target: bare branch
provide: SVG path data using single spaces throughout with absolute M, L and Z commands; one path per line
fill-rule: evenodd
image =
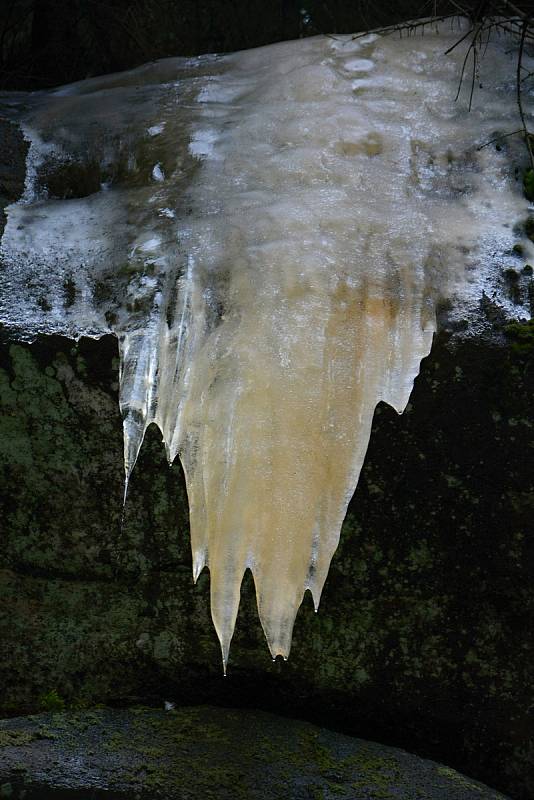
M 501 141 L 502 139 L 510 137 L 519 133 L 524 133 L 523 127 L 514 131 L 504 134 L 498 136 L 492 139 L 477 147 L 477 152 L 492 144 Z
M 456 13 L 452 13 L 428 18 L 423 20 L 413 21 L 402 23 L 398 23 L 393 25 L 371 29 L 352 36 L 353 41 L 374 33 L 388 35 L 399 32 L 402 36 L 402 32 L 407 30 L 413 32 L 418 29 L 426 27 L 428 25 L 433 25 L 446 20 L 455 18 L 459 15 Z
M 516 81 L 517 103 L 522 124 L 529 156 L 531 169 L 534 170 L 534 154 L 532 148 L 531 138 L 527 126 L 522 101 L 521 71 L 522 67 L 522 60 L 524 49 L 526 35 L 529 25 L 529 21 L 527 17 L 523 22 L 517 62 L 517 76 Z
M 404 22 L 367 31 L 352 37 L 357 39 L 370 33 L 386 35 L 397 33 L 402 37 L 404 33 L 411 35 L 420 29 L 424 34 L 425 26 L 441 23 L 450 19 L 452 29 L 456 19 L 460 26 L 461 16 L 471 21 L 471 25 L 445 53 L 447 56 L 468 39 L 469 44 L 461 67 L 456 101 L 460 96 L 469 59 L 472 57 L 472 68 L 469 95 L 469 109 L 471 111 L 480 62 L 484 58 L 493 32 L 498 38 L 502 33 L 513 39 L 514 45 L 510 52 L 518 52 L 516 74 L 516 98 L 522 125 L 521 129 L 495 138 L 476 148 L 480 150 L 502 138 L 523 133 L 529 157 L 530 167 L 534 172 L 534 137 L 529 133 L 522 100 L 522 84 L 534 75 L 534 71 L 529 71 L 522 63 L 525 44 L 534 42 L 534 26 L 532 17 L 510 0 L 479 0 L 479 2 L 463 2 L 459 0 L 449 0 L 449 6 L 455 9 L 454 13 L 436 14 L 440 3 L 434 2 L 434 16 L 426 19 Z

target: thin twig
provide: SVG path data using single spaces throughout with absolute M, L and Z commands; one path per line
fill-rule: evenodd
M 472 101 L 474 92 L 475 82 L 477 75 L 477 48 L 476 43 L 473 46 L 473 62 L 472 79 L 470 93 L 468 110 L 471 111 L 472 105 Z
M 502 0 L 504 6 L 508 8 L 515 14 L 523 20 L 528 22 L 528 18 L 526 14 L 513 3 L 508 0 Z
M 521 128 L 506 134 L 500 135 L 492 139 L 477 147 L 477 151 L 479 151 L 490 145 L 503 139 L 510 137 L 519 133 L 524 133 L 523 128 Z
M 471 28 L 459 39 L 449 48 L 444 52 L 444 55 L 448 55 L 458 46 L 473 32 L 473 28 Z
M 458 86 L 457 92 L 455 98 L 455 103 L 458 99 L 460 94 L 466 67 L 468 58 L 472 47 L 472 42 L 465 55 L 462 65 Z
M 398 32 L 402 34 L 402 30 L 414 30 L 421 27 L 424 27 L 429 24 L 434 24 L 459 16 L 455 13 L 450 13 L 434 18 L 428 18 L 422 21 L 414 22 L 399 23 L 392 25 L 383 27 L 379 27 L 356 34 L 352 36 L 352 40 L 356 40 L 364 37 L 370 34 L 378 34 L 387 35 Z
M 523 127 L 530 163 L 531 169 L 534 170 L 534 155 L 530 138 L 530 135 L 527 126 L 522 102 L 521 91 L 521 76 L 522 60 L 526 35 L 529 24 L 528 18 L 526 18 L 523 23 L 517 63 L 517 76 L 516 81 L 517 99 L 517 103 L 521 120 Z

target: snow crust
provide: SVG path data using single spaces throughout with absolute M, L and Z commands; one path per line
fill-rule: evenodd
M 317 37 L 230 55 L 166 60 L 122 74 L 92 79 L 53 91 L 12 97 L 5 112 L 21 125 L 29 144 L 26 187 L 22 201 L 10 207 L 0 250 L 0 320 L 23 336 L 54 332 L 76 337 L 114 332 L 121 342 L 120 403 L 124 421 L 126 487 L 148 425 L 154 421 L 161 430 L 170 463 L 179 455 L 187 478 L 194 577 L 209 566 L 212 614 L 226 664 L 238 608 L 243 572 L 249 567 L 254 575 L 260 617 L 272 655 L 289 656 L 293 623 L 305 591 L 311 590 L 316 608 L 366 452 L 375 405 L 382 400 L 403 412 L 422 358 L 429 353 L 436 324 L 435 304 L 445 297 L 478 298 L 489 280 L 495 254 L 511 250 L 514 224 L 525 216 L 526 204 L 511 173 L 507 152 L 476 146 L 517 127 L 512 59 L 505 42 L 489 44 L 482 87 L 469 114 L 465 95 L 454 101 L 464 51 L 443 54 L 462 32 L 444 29 L 423 37 Z M 80 198 L 80 182 L 89 187 Z

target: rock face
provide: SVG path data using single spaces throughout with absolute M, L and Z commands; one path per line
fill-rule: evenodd
M 355 499 L 356 513 L 350 508 L 318 615 L 308 602 L 298 614 L 291 659 L 286 663 L 270 661 L 257 618 L 251 580 L 246 581 L 227 678 L 223 680 L 217 640 L 209 617 L 208 574 L 192 585 L 184 483 L 179 464 L 168 469 L 158 434 L 150 429 L 132 480 L 132 490 L 121 525 L 122 435 L 116 392 L 116 342 L 112 339 L 72 341 L 51 337 L 29 345 L 4 341 L 0 374 L 1 418 L 1 538 L 0 694 L 3 713 L 39 710 L 47 693 L 55 689 L 70 707 L 97 702 L 171 698 L 179 703 L 202 702 L 262 706 L 327 722 L 354 733 L 408 747 L 451 764 L 525 799 L 533 790 L 532 736 L 533 668 L 531 623 L 534 606 L 532 541 L 534 440 L 530 403 L 534 387 L 532 325 L 520 324 L 476 338 L 456 339 L 443 330 L 416 383 L 409 409 L 401 418 L 387 406 L 378 406 L 370 447 Z
M 195 707 L 166 712 L 137 708 L 119 711 L 105 710 L 42 715 L 5 721 L 0 724 L 0 796 L 28 800 L 61 797 L 121 798 L 181 800 L 200 798 L 267 800 L 289 797 L 293 800 L 353 798 L 412 800 L 416 797 L 428 800 L 506 800 L 503 796 L 451 769 L 402 751 L 334 733 L 306 723 L 289 720 L 257 711 Z

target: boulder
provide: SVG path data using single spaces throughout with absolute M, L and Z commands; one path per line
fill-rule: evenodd
M 278 717 L 260 711 L 223 709 L 203 706 L 166 712 L 140 708 L 118 710 L 102 709 L 90 711 L 39 715 L 0 722 L 0 797 L 15 800 L 39 800 L 59 798 L 125 799 L 206 800 L 279 800 L 282 796 L 297 800 L 376 800 L 389 798 L 399 800 L 506 800 L 503 796 L 449 768 L 414 756 L 404 751 L 356 739 L 302 722 Z

